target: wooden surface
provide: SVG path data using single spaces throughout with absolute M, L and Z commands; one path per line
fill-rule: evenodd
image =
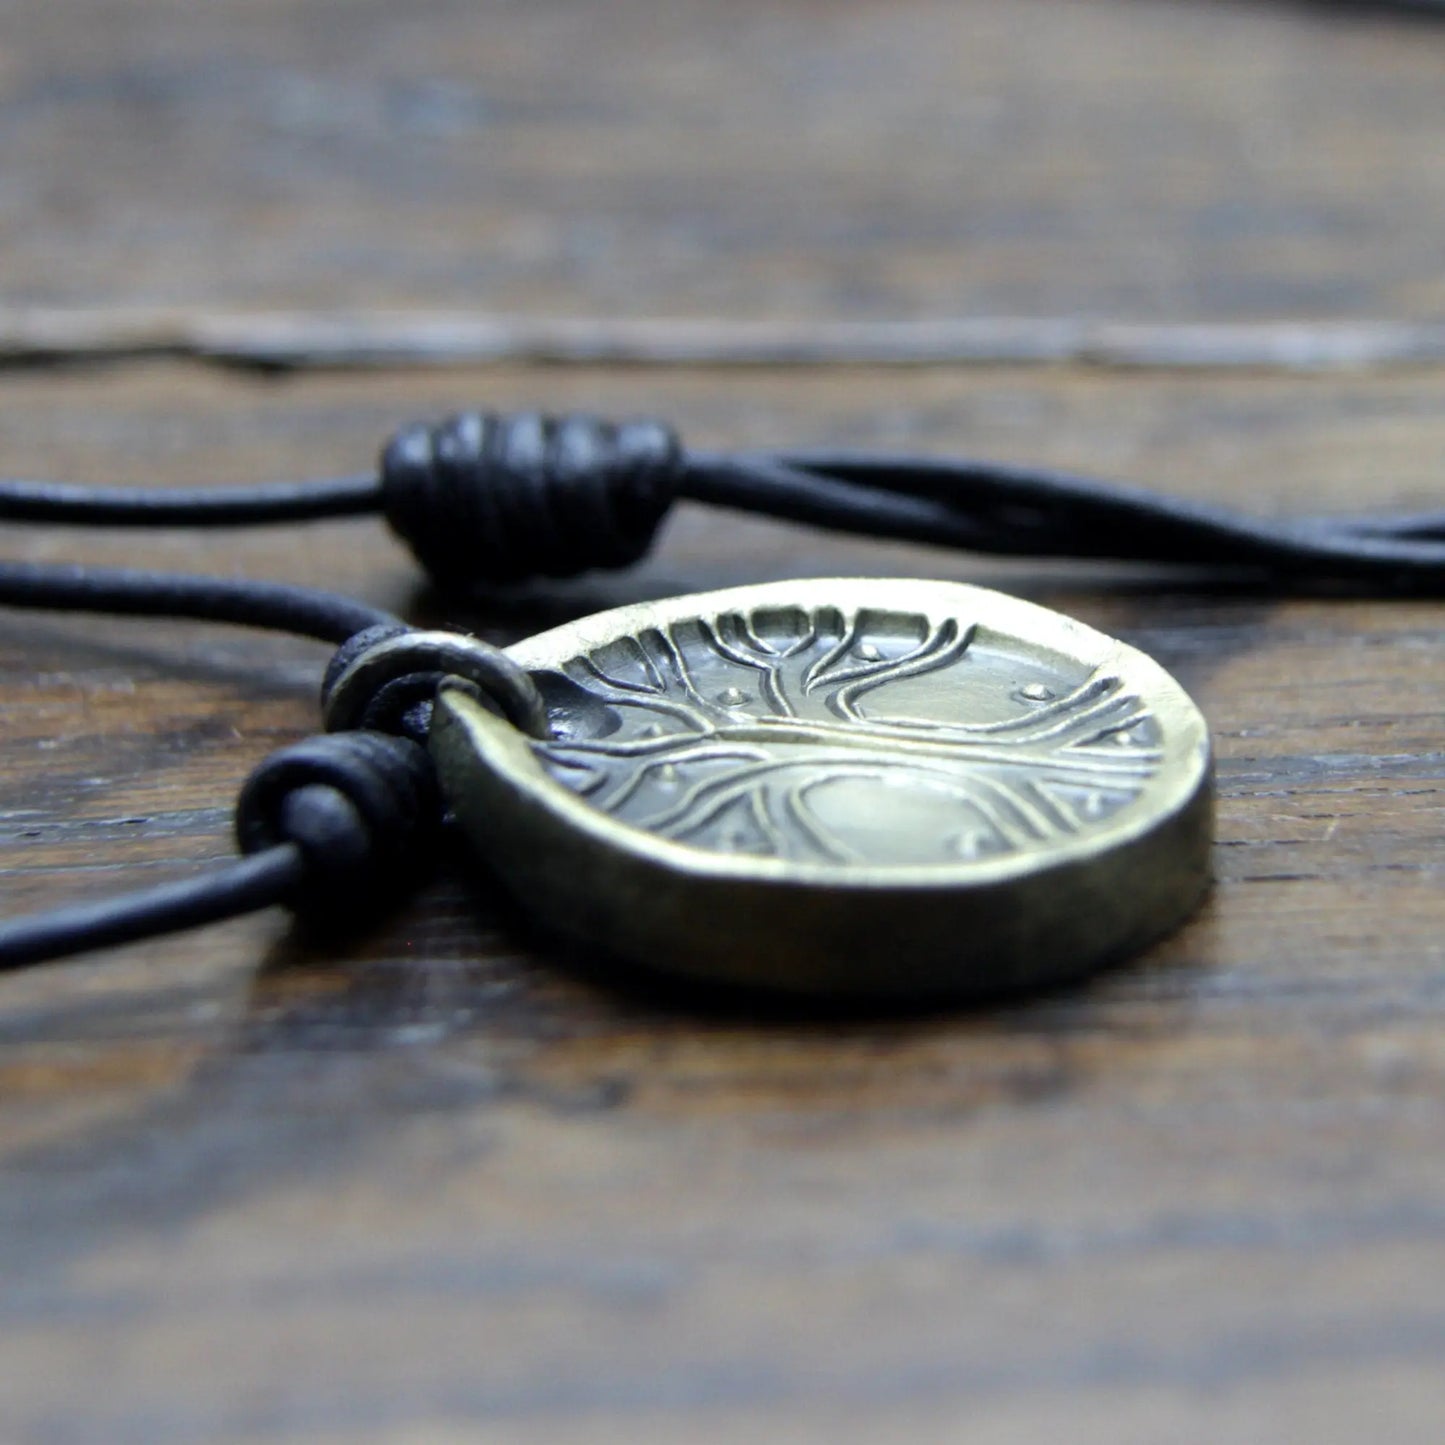
M 686 508 L 646 566 L 470 615 L 420 591 L 406 557 L 370 522 L 213 538 L 8 532 L 6 555 L 148 563 L 312 581 L 503 638 L 612 602 L 787 575 L 871 572 L 980 580 L 1053 604 L 1141 646 L 1178 674 L 1213 722 L 1220 763 L 1218 888 L 1196 922 L 1143 960 L 1084 990 L 991 1014 L 852 1021 L 706 1016 L 565 975 L 484 885 L 455 872 L 363 943 L 306 951 L 274 914 L 0 980 L 0 1439 L 41 1445 L 266 1442 L 955 1441 L 1137 1445 L 1437 1441 L 1445 1414 L 1445 793 L 1445 673 L 1439 605 L 1201 593 L 1140 575 L 877 547 Z M 398 421 L 475 403 L 660 413 L 699 445 L 877 443 L 1055 462 L 1269 511 L 1439 505 L 1445 493 L 1445 367 L 1425 350 L 1340 354 L 1300 375 L 1289 346 L 1261 357 L 1190 352 L 1201 324 L 1315 346 L 1330 326 L 1432 336 L 1445 324 L 1445 27 L 1361 7 L 1171 0 L 773 0 L 382 4 L 379 0 L 15 0 L 0 6 L 0 299 L 16 326 L 59 326 L 65 343 L 0 374 L 4 472 L 102 480 L 254 479 L 360 467 Z M 20 910 L 172 877 L 229 852 L 228 803 L 251 762 L 313 726 L 318 646 L 238 630 L 0 615 L 0 847 L 5 907 Z M 216 368 L 183 347 L 94 364 L 137 308 L 161 308 L 186 335 L 264 310 L 334 335 L 339 311 L 386 315 L 385 327 L 581 324 L 595 340 L 682 317 L 694 352 L 680 365 L 391 367 L 362 347 L 353 370 Z M 839 323 L 947 322 L 995 337 L 961 364 L 740 366 L 716 320 L 806 337 Z M 1080 347 L 1020 356 L 1007 336 L 1084 322 L 1187 346 L 1123 358 Z

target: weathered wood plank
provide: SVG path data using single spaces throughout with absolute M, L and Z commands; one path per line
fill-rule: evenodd
M 687 509 L 647 565 L 488 613 L 419 606 L 504 636 L 611 601 L 762 577 L 864 571 L 958 577 L 1010 586 L 1130 638 L 1176 670 L 1212 717 L 1221 757 L 1218 885 L 1199 920 L 1143 962 L 1080 992 L 981 1016 L 835 1020 L 703 1016 L 564 972 L 494 898 L 450 877 L 369 939 L 307 953 L 269 917 L 0 980 L 0 1434 L 51 1441 L 826 1439 L 1032 1440 L 1234 1442 L 1428 1438 L 1445 1402 L 1436 1280 L 1445 1258 L 1441 686 L 1437 605 L 1202 594 L 1139 578 L 870 545 Z M 12 374 L 0 389 L 7 468 L 32 474 L 164 483 L 352 469 L 397 420 L 479 401 L 666 414 L 698 445 L 839 442 L 973 451 L 1077 465 L 1265 509 L 1430 503 L 1445 442 L 1438 375 L 1213 378 L 1003 370 L 802 373 L 483 370 L 262 381 L 157 365 L 54 377 Z M 225 850 L 228 797 L 251 760 L 311 725 L 317 646 L 230 630 L 9 614 L 0 619 L 0 859 L 7 907 L 27 907 L 177 872 Z M 411 566 L 375 525 L 358 523 L 216 539 L 7 532 L 7 551 L 286 576 L 412 606 Z
M 837 539 L 683 508 L 645 567 L 476 610 L 426 596 L 404 555 L 369 522 L 204 539 L 7 531 L 5 551 L 314 581 L 503 639 L 611 602 L 767 577 L 872 571 L 1004 584 L 1129 638 L 1177 671 L 1213 720 L 1220 756 L 1218 888 L 1191 928 L 1090 989 L 987 1015 L 852 1020 L 706 1015 L 572 972 L 461 865 L 369 937 L 308 950 L 268 916 L 0 980 L 0 1436 L 8 1441 L 805 1440 L 1345 1442 L 1434 1438 L 1445 1402 L 1438 1280 L 1445 1249 L 1441 683 L 1437 606 L 1202 593 L 1133 573 L 996 563 Z M 701 446 L 820 442 L 961 450 L 1075 466 L 1271 511 L 1440 505 L 1441 33 L 1367 7 L 1070 0 L 588 5 L 340 0 L 0 2 L 0 351 L 19 361 L 153 350 L 272 363 L 433 358 L 438 316 L 491 368 L 265 380 L 177 365 L 7 371 L 0 382 L 5 473 L 159 483 L 354 470 L 398 420 L 478 402 L 664 414 Z M 0 907 L 28 908 L 178 874 L 227 852 L 229 798 L 252 760 L 313 726 L 318 646 L 236 630 L 0 615 Z M 1252 365 L 1397 369 L 1310 377 L 1224 374 Z M 589 352 L 620 367 L 525 368 Z M 927 361 L 919 370 L 815 362 Z
M 881 317 L 996 316 L 1219 320 L 1262 317 L 1411 319 L 1445 315 L 1438 242 L 1445 216 L 1445 153 L 1439 143 L 1442 35 L 1431 23 L 1371 7 L 1118 0 L 854 0 L 825 4 L 620 1 L 607 6 L 368 0 L 223 0 L 197 6 L 156 0 L 10 0 L 0 61 L 0 234 L 6 302 L 57 306 L 426 307 L 559 315 Z

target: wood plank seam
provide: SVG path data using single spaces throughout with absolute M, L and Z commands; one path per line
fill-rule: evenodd
M 1445 366 L 1445 321 L 1146 323 L 1063 317 L 942 317 L 924 320 L 851 319 L 843 320 L 525 316 L 473 311 L 259 311 L 136 309 L 0 309 L 0 365 L 8 368 L 163 359 L 273 369 L 518 365 L 589 367 L 1071 366 L 1109 370 L 1267 371 L 1288 374 Z

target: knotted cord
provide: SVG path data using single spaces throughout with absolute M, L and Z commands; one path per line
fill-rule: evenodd
M 126 526 L 231 526 L 382 513 L 440 587 L 459 590 L 631 565 L 645 554 L 674 501 L 685 499 L 883 539 L 907 540 L 987 553 L 1139 562 L 1255 575 L 1278 586 L 1343 582 L 1387 592 L 1439 590 L 1445 583 L 1445 512 L 1388 516 L 1270 518 L 1050 469 L 977 460 L 850 451 L 715 452 L 686 450 L 671 429 L 656 421 L 609 422 L 590 417 L 466 412 L 437 423 L 406 425 L 384 446 L 376 474 L 254 487 L 175 490 L 92 488 L 24 481 L 0 482 L 0 520 Z

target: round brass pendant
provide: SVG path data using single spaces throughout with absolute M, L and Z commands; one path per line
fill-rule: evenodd
M 460 690 L 440 696 L 431 741 L 445 790 L 474 845 L 522 902 L 554 930 L 655 969 L 721 982 L 827 996 L 994 995 L 1077 977 L 1159 938 L 1189 915 L 1207 886 L 1211 820 L 1211 764 L 1206 722 L 1178 684 L 1146 655 L 1061 615 L 989 590 L 941 582 L 847 579 L 777 582 L 624 607 L 557 628 L 508 649 L 534 675 L 547 701 L 552 737 L 532 740 Z

